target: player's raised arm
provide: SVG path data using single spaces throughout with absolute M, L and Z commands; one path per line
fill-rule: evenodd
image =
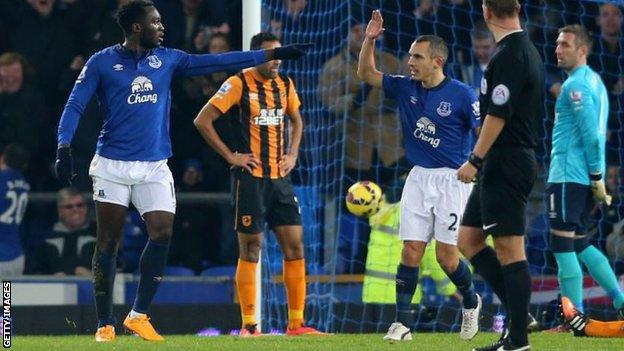
M 379 10 L 373 10 L 371 19 L 368 24 L 366 29 L 364 41 L 359 54 L 358 67 L 357 74 L 359 79 L 360 79 L 375 87 L 381 87 L 382 85 L 383 73 L 376 69 L 374 56 L 375 48 L 375 41 L 378 36 L 382 34 L 384 30 L 383 25 L 383 19 Z
M 77 78 L 74 86 L 66 104 L 60 120 L 57 134 L 58 140 L 57 158 L 55 164 L 55 172 L 58 179 L 65 185 L 70 185 L 75 175 L 73 167 L 73 160 L 71 154 L 70 145 L 78 125 L 80 119 L 84 112 L 85 107 L 89 102 L 98 87 L 100 80 L 97 64 L 96 56 L 94 54 L 85 65 Z
M 236 51 L 218 54 L 210 54 L 198 55 L 188 54 L 182 51 L 178 51 L 179 55 L 179 61 L 176 74 L 185 76 L 202 75 L 220 71 L 237 71 L 246 68 L 256 66 L 265 62 L 273 60 L 282 60 L 297 59 L 305 55 L 312 45 L 308 43 L 302 44 L 297 43 L 273 49 L 263 50 L 241 51 Z

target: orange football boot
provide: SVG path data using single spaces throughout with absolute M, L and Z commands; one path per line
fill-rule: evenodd
M 95 341 L 98 342 L 109 342 L 114 341 L 116 336 L 115 334 L 115 330 L 114 326 L 110 325 L 105 325 L 105 326 L 98 328 L 95 335 Z
M 156 332 L 149 320 L 148 316 L 144 314 L 140 316 L 135 318 L 131 318 L 128 314 L 123 323 L 124 327 L 129 331 L 139 336 L 145 340 L 150 341 L 162 341 L 165 339 Z

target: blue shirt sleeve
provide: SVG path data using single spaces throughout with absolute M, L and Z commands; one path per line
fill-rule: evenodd
M 237 71 L 246 68 L 255 66 L 266 62 L 266 50 L 261 50 L 238 52 L 237 51 L 218 54 L 211 54 L 197 55 L 189 54 L 183 51 L 174 49 L 178 60 L 175 72 L 176 75 L 186 76 L 203 75 L 221 71 Z
M 66 144 L 69 145 L 72 140 L 80 119 L 86 106 L 89 102 L 94 94 L 100 82 L 100 76 L 97 63 L 97 54 L 95 54 L 86 63 L 76 80 L 74 86 L 63 111 L 59 124 L 58 131 L 58 145 Z
M 481 126 L 480 105 L 478 97 L 476 93 L 472 88 L 466 87 L 465 91 L 466 101 L 464 108 L 464 115 L 466 119 L 467 124 L 470 129 L 475 129 Z
M 403 83 L 406 77 L 401 75 L 396 75 L 384 74 L 382 80 L 382 87 L 386 98 L 397 99 L 401 92 Z
M 570 107 L 576 121 L 578 129 L 580 132 L 586 161 L 587 161 L 590 173 L 599 173 L 603 171 L 602 158 L 603 152 L 600 135 L 601 131 L 599 107 L 599 103 L 595 102 L 588 85 L 574 82 L 576 84 L 570 84 L 565 91 L 562 91 L 562 98 L 566 99 Z

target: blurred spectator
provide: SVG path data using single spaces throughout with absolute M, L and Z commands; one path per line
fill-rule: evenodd
M 202 76 L 186 77 L 176 82 L 181 86 L 177 91 L 174 101 L 176 107 L 175 112 L 182 117 L 172 119 L 172 138 L 175 149 L 172 165 L 174 169 L 184 170 L 181 166 L 186 168 L 185 162 L 189 159 L 198 157 L 198 150 L 202 150 L 202 160 L 211 171 L 205 175 L 205 181 L 202 191 L 229 191 L 229 166 L 226 161 L 211 148 L 206 148 L 205 143 L 187 118 L 196 114 L 210 97 L 215 94 L 222 84 L 233 72 L 216 72 L 210 75 Z M 231 50 L 229 38 L 226 34 L 215 32 L 207 27 L 198 33 L 194 41 L 196 52 L 215 54 L 226 52 Z M 229 118 L 225 117 L 215 121 L 214 126 L 223 138 L 227 145 L 231 145 L 232 136 Z
M 79 52 L 76 35 L 66 17 L 55 8 L 55 0 L 26 0 L 28 6 L 24 6 L 18 18 L 18 22 L 10 34 L 11 46 L 13 50 L 25 56 L 35 69 L 38 87 L 43 91 L 47 103 L 55 110 L 60 110 L 61 102 L 57 92 L 58 80 L 62 72 Z M 56 122 L 49 121 L 47 126 L 51 132 Z
M 608 90 L 611 94 L 620 95 L 624 90 L 624 59 L 622 56 L 622 28 L 623 20 L 622 11 L 620 7 L 614 4 L 605 3 L 599 7 L 599 14 L 597 18 L 597 23 L 600 29 L 599 37 L 595 41 L 593 49 L 593 54 L 590 58 L 590 66 L 601 73 L 602 78 Z
M 32 69 L 23 56 L 12 52 L 0 54 L 0 121 L 0 144 L 6 145 L 10 143 L 20 143 L 32 157 L 30 170 L 27 174 L 28 179 L 35 182 L 41 178 L 50 176 L 45 162 L 41 155 L 40 148 L 41 142 L 40 138 L 43 125 L 42 121 L 45 117 L 45 106 L 41 92 L 31 83 Z
M 396 177 L 397 166 L 404 154 L 401 138 L 400 127 L 394 103 L 384 98 L 381 89 L 373 87 L 356 79 L 358 55 L 364 39 L 365 24 L 356 22 L 350 29 L 348 46 L 344 47 L 338 54 L 328 60 L 323 67 L 319 81 L 319 91 L 323 106 L 340 120 L 346 120 L 345 151 L 345 171 L 349 179 L 344 183 L 348 186 L 354 181 L 367 179 L 376 181 L 383 185 Z M 399 62 L 394 56 L 377 49 L 376 62 L 380 71 L 397 73 L 399 69 Z
M 179 187 L 180 192 L 194 192 L 205 191 L 203 182 L 204 180 L 204 173 L 202 163 L 195 159 L 191 159 L 186 162 L 184 169 L 181 185 Z
M 128 273 L 135 273 L 139 267 L 140 257 L 148 240 L 148 236 L 146 226 L 138 211 L 134 207 L 130 207 L 127 212 L 123 232 L 122 253 L 117 256 L 122 256 L 123 266 L 123 272 Z
M 483 74 L 493 54 L 496 47 L 496 44 L 492 35 L 486 26 L 484 22 L 478 22 L 474 27 L 471 33 L 472 50 L 471 60 L 464 59 L 462 55 L 458 55 L 458 62 L 460 71 L 458 77 L 461 81 L 473 87 L 478 95 L 479 93 Z
M 207 260 L 207 251 L 210 246 L 218 247 L 219 243 L 214 238 L 210 239 L 211 234 L 216 234 L 218 231 L 218 224 L 213 223 L 214 216 L 206 216 L 206 213 L 215 213 L 214 205 L 204 205 L 200 207 L 195 204 L 190 204 L 186 205 L 182 203 L 178 207 L 177 213 L 174 224 L 174 234 L 171 243 L 169 254 L 168 264 L 174 266 L 182 266 L 194 269 L 198 274 L 204 267 L 203 261 Z M 179 184 L 179 191 L 186 192 L 201 191 L 203 187 L 203 168 L 200 162 L 194 159 L 190 159 L 185 164 L 182 180 Z
M 53 226 L 45 239 L 45 243 L 35 250 L 33 273 L 45 274 L 91 276 L 91 264 L 96 242 L 96 227 L 94 222 L 87 219 L 87 206 L 81 193 L 73 188 L 62 188 L 57 194 L 57 201 L 58 221 Z
M 116 21 L 116 11 L 125 3 L 130 0 L 116 0 L 116 7 L 106 11 L 95 31 L 85 54 L 90 55 L 106 47 L 123 42 L 123 32 Z
M 25 265 L 25 259 L 20 239 L 20 227 L 28 202 L 28 194 L 30 190 L 30 186 L 21 173 L 26 166 L 28 161 L 28 156 L 23 148 L 15 144 L 10 144 L 5 147 L 0 156 L 0 249 L 0 278 L 18 276 L 23 273 Z

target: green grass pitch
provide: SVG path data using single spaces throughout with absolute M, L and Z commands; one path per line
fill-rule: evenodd
M 13 335 L 12 348 L 16 350 L 69 350 L 73 351 L 90 350 L 225 350 L 257 351 L 296 350 L 324 351 L 337 350 L 341 351 L 356 350 L 412 350 L 443 351 L 470 350 L 476 346 L 483 346 L 499 337 L 495 333 L 481 333 L 472 341 L 461 341 L 458 334 L 438 333 L 415 333 L 413 341 L 392 344 L 382 340 L 383 334 L 337 334 L 326 336 L 287 337 L 281 336 L 264 336 L 256 338 L 239 338 L 230 336 L 204 337 L 189 335 L 167 335 L 165 341 L 156 343 L 143 341 L 135 336 L 119 335 L 114 343 L 96 344 L 91 336 L 25 336 Z M 532 350 L 570 350 L 575 351 L 590 350 L 595 351 L 624 350 L 624 339 L 577 338 L 565 333 L 552 334 L 542 333 L 534 333 L 530 335 Z

